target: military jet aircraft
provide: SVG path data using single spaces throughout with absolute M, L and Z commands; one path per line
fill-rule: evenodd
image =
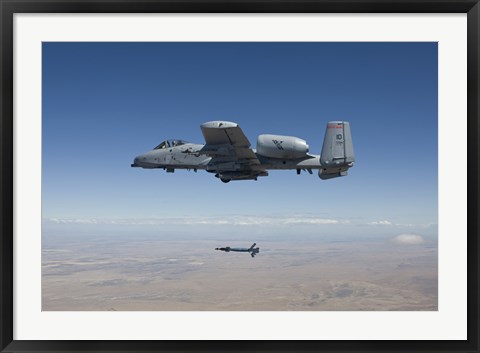
M 260 176 L 268 176 L 268 170 L 294 169 L 299 175 L 302 169 L 312 175 L 312 170 L 318 170 L 318 175 L 322 180 L 346 176 L 348 169 L 354 165 L 355 160 L 349 121 L 332 121 L 327 124 L 322 150 L 320 155 L 309 154 L 309 147 L 306 141 L 297 137 L 265 134 L 258 135 L 256 150 L 252 149 L 249 141 L 237 123 L 225 121 L 211 121 L 200 125 L 206 144 L 196 144 L 180 140 L 165 140 L 152 150 L 135 158 L 131 167 L 139 167 L 148 169 L 161 168 L 172 174 L 177 169 L 197 170 L 202 169 L 212 173 L 224 183 L 234 180 L 256 180 Z
M 254 248 L 256 244 L 255 242 L 250 248 L 235 248 L 227 247 L 219 248 L 215 248 L 215 250 L 218 250 L 228 252 L 232 251 L 233 252 L 249 252 L 252 258 L 257 254 L 259 253 L 259 248 Z

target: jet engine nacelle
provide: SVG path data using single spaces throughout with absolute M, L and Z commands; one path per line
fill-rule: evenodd
M 290 136 L 270 135 L 264 134 L 257 137 L 257 153 L 265 157 L 283 159 L 293 159 L 305 157 L 309 151 L 309 147 L 305 140 Z

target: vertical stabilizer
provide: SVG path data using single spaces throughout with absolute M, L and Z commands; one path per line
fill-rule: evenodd
M 353 164 L 355 160 L 354 152 L 349 122 L 339 121 L 332 121 L 328 123 L 324 139 L 320 160 L 322 167 L 319 172 L 320 178 L 327 179 L 347 175 L 347 171 Z

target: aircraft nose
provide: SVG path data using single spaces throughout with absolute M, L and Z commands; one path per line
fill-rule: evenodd
M 154 153 L 151 153 L 154 151 L 149 151 L 149 152 L 139 155 L 134 158 L 134 161 L 132 165 L 131 163 L 131 167 L 151 168 L 155 168 L 157 166 L 156 163 L 157 159 Z
M 138 156 L 134 158 L 134 161 L 132 165 L 131 163 L 131 167 L 139 167 L 140 165 L 139 166 L 140 158 L 142 156 Z

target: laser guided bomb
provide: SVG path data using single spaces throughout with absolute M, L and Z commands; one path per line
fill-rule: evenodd
M 254 244 L 249 248 L 235 248 L 229 247 L 215 248 L 215 250 L 218 250 L 226 252 L 249 252 L 252 258 L 257 254 L 258 254 L 260 250 L 259 247 L 255 248 L 256 243 L 252 243 Z

